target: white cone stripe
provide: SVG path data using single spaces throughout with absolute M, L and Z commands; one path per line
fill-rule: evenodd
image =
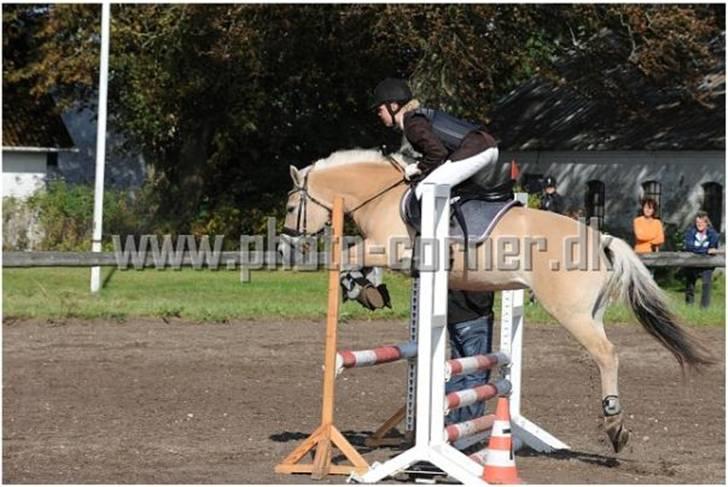
M 496 437 L 504 437 L 511 436 L 511 426 L 509 421 L 496 420 L 493 425 L 491 436 Z
M 506 450 L 500 450 L 488 449 L 485 460 L 486 464 L 490 466 L 503 467 L 515 467 L 515 461 L 510 451 Z

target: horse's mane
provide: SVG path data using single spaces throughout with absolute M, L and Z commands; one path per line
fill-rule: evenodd
M 351 150 L 343 150 L 337 151 L 325 158 L 321 159 L 310 165 L 302 169 L 302 171 L 309 171 L 314 165 L 318 168 L 327 168 L 362 162 L 379 163 L 383 165 L 389 165 L 391 164 L 381 151 L 373 149 L 353 149 Z M 406 164 L 402 155 L 398 153 L 394 153 L 389 155 L 402 165 Z

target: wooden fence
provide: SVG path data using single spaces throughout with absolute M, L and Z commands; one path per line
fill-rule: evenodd
M 125 263 L 122 253 L 106 252 L 21 252 L 9 251 L 2 254 L 3 259 L 2 266 L 6 268 L 50 267 L 91 267 L 98 266 L 128 268 L 133 269 L 167 267 L 176 267 L 168 261 L 164 264 L 150 252 L 146 253 L 144 259 L 132 257 Z M 662 252 L 639 255 L 647 267 L 725 267 L 725 250 L 720 250 L 717 254 L 706 256 L 685 252 Z M 215 262 L 186 252 L 176 265 L 180 267 L 239 267 L 243 256 L 239 251 L 218 252 Z M 255 261 L 257 266 L 274 266 L 283 264 L 281 256 L 274 252 L 262 252 L 253 259 L 246 259 L 248 264 Z M 324 263 L 328 257 L 324 252 L 319 252 L 318 262 Z

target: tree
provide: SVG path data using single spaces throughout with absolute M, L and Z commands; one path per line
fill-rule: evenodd
M 723 43 L 724 5 L 513 5 L 491 4 L 447 5 L 366 4 L 344 5 L 286 5 L 118 4 L 112 10 L 110 123 L 127 136 L 129 143 L 142 149 L 149 166 L 150 184 L 159 218 L 175 231 L 186 231 L 216 214 L 229 214 L 228 223 L 252 208 L 269 209 L 289 186 L 286 168 L 289 164 L 305 165 L 338 149 L 393 144 L 399 136 L 380 127 L 367 105 L 372 88 L 385 76 L 408 77 L 421 100 L 467 118 L 485 121 L 491 104 L 524 81 L 538 75 L 571 85 L 586 96 L 603 98 L 626 110 L 649 110 L 640 93 L 647 85 L 677 92 L 681 103 L 707 104 L 699 87 L 702 76 L 716 65 L 710 42 Z M 4 89 L 21 83 L 35 95 L 52 92 L 67 107 L 79 102 L 93 104 L 98 62 L 99 7 L 94 4 L 4 7 Z M 230 224 L 230 231 L 250 230 L 251 223 Z

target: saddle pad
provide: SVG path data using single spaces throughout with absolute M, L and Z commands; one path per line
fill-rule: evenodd
M 478 243 L 487 239 L 495 226 L 507 211 L 516 206 L 521 206 L 520 202 L 515 200 L 494 202 L 472 199 L 460 203 L 456 201 L 452 204 L 459 205 L 461 210 L 468 230 L 468 238 L 469 242 Z M 453 214 L 454 208 L 451 212 L 450 229 L 450 238 L 460 242 L 464 242 L 464 231 Z
M 523 206 L 517 200 L 499 201 L 486 201 L 478 199 L 464 199 L 459 196 L 454 196 L 451 200 L 451 210 L 449 234 L 451 239 L 458 242 L 464 242 L 464 232 L 455 215 L 456 206 L 459 206 L 468 230 L 468 243 L 478 243 L 486 240 L 498 222 L 513 206 Z M 403 221 L 418 233 L 421 229 L 420 220 L 420 202 L 416 200 L 411 188 L 402 196 L 400 211 Z

